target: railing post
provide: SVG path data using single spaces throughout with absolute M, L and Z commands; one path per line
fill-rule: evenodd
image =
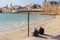
M 28 38 L 29 36 L 29 11 L 28 13 Z

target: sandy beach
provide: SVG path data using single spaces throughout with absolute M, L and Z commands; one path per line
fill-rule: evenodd
M 0 35 L 0 40 L 60 40 L 60 16 L 58 15 L 56 15 L 56 17 L 47 21 L 46 21 L 43 23 L 37 23 L 33 25 L 30 25 L 30 37 L 27 36 L 27 26 L 25 26 L 25 27 L 20 29 L 19 27 L 18 29 L 5 33 L 4 35 Z M 33 37 L 32 34 L 33 30 L 34 32 L 34 28 L 35 28 L 39 29 L 40 27 L 41 25 L 45 30 L 45 34 L 47 35 L 41 35 L 41 37 Z

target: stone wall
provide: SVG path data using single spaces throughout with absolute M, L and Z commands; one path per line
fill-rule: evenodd
M 50 2 L 44 2 L 43 5 L 43 9 L 45 14 L 60 14 L 60 4 L 50 4 Z

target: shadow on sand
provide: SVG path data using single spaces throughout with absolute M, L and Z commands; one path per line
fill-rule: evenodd
M 56 40 L 60 40 L 60 35 L 54 36 L 46 34 L 43 35 L 46 36 Z
M 51 39 L 60 40 L 60 35 L 54 36 L 46 34 L 42 35 L 39 35 L 38 38 L 41 38 L 48 39 L 49 36 Z
M 53 39 L 60 40 L 60 35 L 58 35 L 52 38 L 55 38 Z
M 38 35 L 40 36 L 33 36 L 35 37 L 47 39 L 47 37 L 42 36 Z
M 60 40 L 60 35 L 54 36 L 46 34 L 43 35 L 46 36 L 56 40 Z

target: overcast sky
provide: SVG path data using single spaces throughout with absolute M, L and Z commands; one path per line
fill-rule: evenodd
M 31 4 L 40 4 L 40 5 L 45 1 L 43 0 L 0 0 L 0 7 L 7 6 L 5 5 L 10 5 L 12 3 L 14 5 L 19 5 L 23 6 Z M 49 0 L 49 1 L 50 1 L 51 0 Z

